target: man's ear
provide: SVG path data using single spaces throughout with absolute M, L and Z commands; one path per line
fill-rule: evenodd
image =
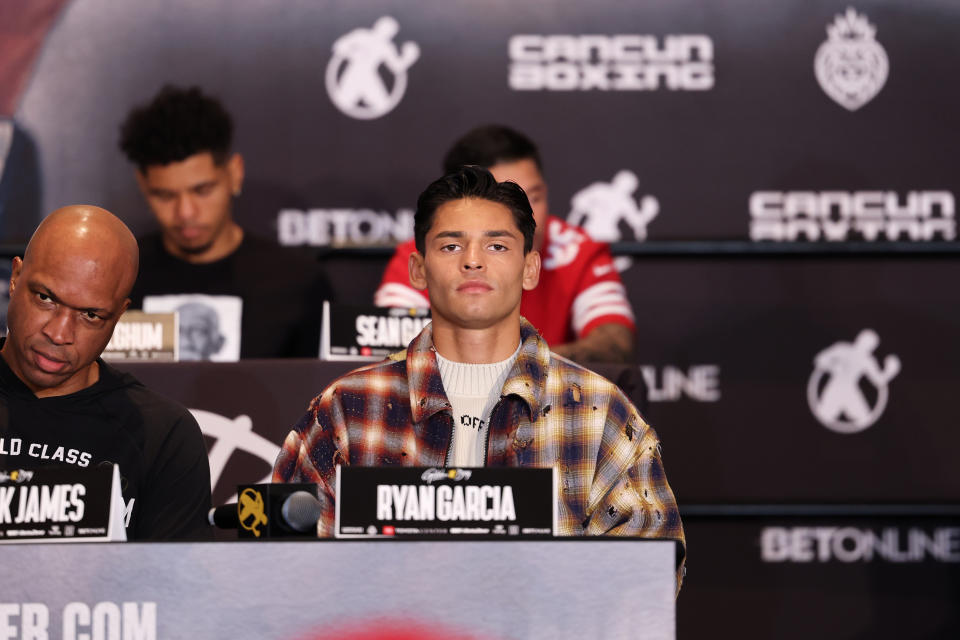
M 12 260 L 10 281 L 9 282 L 9 295 L 13 294 L 16 284 L 22 270 L 23 262 L 20 257 L 14 257 Z
M 410 254 L 408 261 L 408 272 L 410 284 L 415 288 L 419 290 L 425 290 L 427 286 L 425 271 L 425 263 L 424 256 L 417 251 L 415 251 Z
M 532 290 L 538 285 L 541 267 L 541 259 L 538 251 L 532 250 L 524 257 L 524 266 L 522 286 L 524 290 Z
M 227 161 L 226 166 L 230 183 L 231 194 L 234 196 L 239 196 L 241 192 L 245 175 L 245 166 L 243 158 L 240 153 L 233 153 Z

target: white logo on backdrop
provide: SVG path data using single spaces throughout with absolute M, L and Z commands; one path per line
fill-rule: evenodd
M 804 526 L 800 527 L 765 527 L 760 535 L 762 562 L 773 563 L 787 562 L 802 563 L 837 561 L 842 563 L 873 562 L 878 558 L 894 563 L 910 563 L 936 561 L 954 563 L 960 562 L 960 528 L 946 527 L 929 530 L 917 527 L 886 527 L 880 530 L 833 526 L 817 527 Z
M 863 329 L 853 342 L 838 342 L 818 353 L 814 361 L 814 370 L 809 380 L 807 392 L 809 405 L 814 415 L 825 427 L 840 433 L 855 433 L 870 427 L 882 415 L 888 400 L 888 385 L 901 369 L 900 359 L 895 355 L 887 355 L 881 367 L 874 353 L 879 343 L 879 335 L 871 329 Z M 863 378 L 876 390 L 872 405 L 860 384 Z
M 816 54 L 814 67 L 817 80 L 829 97 L 848 110 L 857 110 L 876 96 L 883 87 L 888 77 L 889 63 L 885 50 L 875 39 L 876 28 L 868 22 L 865 14 L 858 14 L 853 8 L 848 8 L 845 14 L 838 15 L 833 23 L 827 27 L 828 38 L 819 48 Z
M 623 222 L 632 235 L 632 240 L 643 241 L 647 238 L 647 225 L 659 214 L 659 204 L 656 198 L 648 195 L 637 200 L 633 197 L 640 183 L 636 174 L 628 170 L 622 170 L 617 173 L 610 182 L 596 182 L 575 193 L 571 200 L 571 212 L 567 218 L 569 223 L 583 228 L 592 239 L 601 242 L 615 242 L 625 239 L 621 226 Z M 619 257 L 614 261 L 619 271 L 623 271 L 633 263 L 629 257 Z
M 326 87 L 333 104 L 348 116 L 359 119 L 373 119 L 385 115 L 398 105 L 406 91 L 408 70 L 418 59 L 421 51 L 415 42 L 407 41 L 399 49 L 393 41 L 399 30 L 399 23 L 392 16 L 383 16 L 376 21 L 372 28 L 358 28 L 338 38 L 333 45 L 333 56 L 326 69 Z
M 248 453 L 266 462 L 271 470 L 261 479 L 255 482 L 270 482 L 272 474 L 272 467 L 280 450 L 279 446 L 254 432 L 251 418 L 246 415 L 241 415 L 232 420 L 219 414 L 199 409 L 190 409 L 204 434 L 213 437 L 215 441 L 208 453 L 211 476 L 211 488 L 215 492 L 221 475 L 233 453 L 238 450 Z M 225 502 L 234 502 L 238 498 L 235 494 Z
M 950 191 L 910 191 L 903 195 L 892 191 L 833 191 L 756 191 L 751 194 L 749 204 L 751 219 L 750 235 L 754 241 L 796 241 L 803 238 L 810 240 L 843 241 L 853 239 L 869 242 L 879 240 L 900 241 L 905 239 L 915 241 L 954 240 L 956 236 L 955 197 Z
M 713 364 L 693 365 L 686 368 L 670 365 L 659 367 L 652 365 L 640 365 L 639 369 L 647 388 L 647 398 L 649 402 L 675 402 L 686 398 L 700 402 L 718 402 L 721 397 L 720 382 L 720 366 Z
M 380 210 L 340 208 L 317 208 L 308 210 L 284 209 L 279 212 L 277 218 L 278 242 L 284 246 L 394 246 L 413 237 L 414 210 L 404 207 L 393 212 Z
M 703 34 L 672 34 L 659 38 L 653 35 L 627 34 L 609 36 L 597 34 L 516 34 L 509 39 L 508 50 L 510 64 L 507 81 L 511 89 L 519 91 L 651 91 L 665 88 L 671 91 L 704 91 L 714 87 L 714 46 L 711 38 Z

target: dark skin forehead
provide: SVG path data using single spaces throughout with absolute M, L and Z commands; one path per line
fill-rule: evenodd
M 121 220 L 105 209 L 86 205 L 75 205 L 58 209 L 46 217 L 35 232 L 27 246 L 23 258 L 23 266 L 26 273 L 36 269 L 42 271 L 49 265 L 67 262 L 76 270 L 77 277 L 95 277 L 105 282 L 117 300 L 125 299 L 133 285 L 138 271 L 138 248 L 136 240 L 132 233 Z

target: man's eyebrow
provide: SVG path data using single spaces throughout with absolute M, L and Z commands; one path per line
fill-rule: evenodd
M 509 230 L 503 229 L 499 229 L 497 230 L 488 230 L 483 232 L 483 237 L 507 237 L 516 238 L 518 234 Z M 452 238 L 459 239 L 465 237 L 465 233 L 461 231 L 444 231 L 437 233 L 434 237 L 435 239 L 446 238 Z
M 191 191 L 215 185 L 218 181 L 215 179 L 209 179 L 211 180 L 206 180 L 187 186 L 186 190 Z M 175 194 L 177 190 L 164 187 L 148 187 L 148 192 L 156 195 L 171 194 Z
M 437 234 L 434 238 L 463 238 L 465 234 L 461 231 L 442 231 Z
M 52 299 L 55 302 L 59 304 L 62 302 L 58 297 L 58 296 L 42 283 L 31 280 L 27 282 L 28 289 L 36 293 L 41 293 Z
M 33 281 L 28 281 L 27 285 L 30 290 L 34 292 L 41 293 L 51 299 L 54 303 L 68 307 L 84 313 L 90 312 L 95 313 L 107 313 L 107 309 L 95 307 L 83 308 L 74 307 L 66 303 L 47 287 L 41 283 Z

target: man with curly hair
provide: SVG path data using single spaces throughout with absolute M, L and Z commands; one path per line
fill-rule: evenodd
M 141 262 L 140 276 L 131 297 L 134 307 L 150 311 L 171 311 L 191 302 L 222 310 L 218 322 L 226 338 L 218 351 L 207 355 L 210 360 L 235 360 L 239 358 L 317 357 L 322 300 L 330 298 L 330 289 L 316 262 L 244 230 L 233 217 L 233 199 L 241 194 L 245 172 L 243 156 L 232 149 L 233 121 L 221 103 L 195 87 L 184 89 L 167 85 L 150 102 L 131 111 L 121 128 L 120 148 L 136 168 L 136 178 L 142 192 L 159 225 L 160 232 L 140 238 Z

